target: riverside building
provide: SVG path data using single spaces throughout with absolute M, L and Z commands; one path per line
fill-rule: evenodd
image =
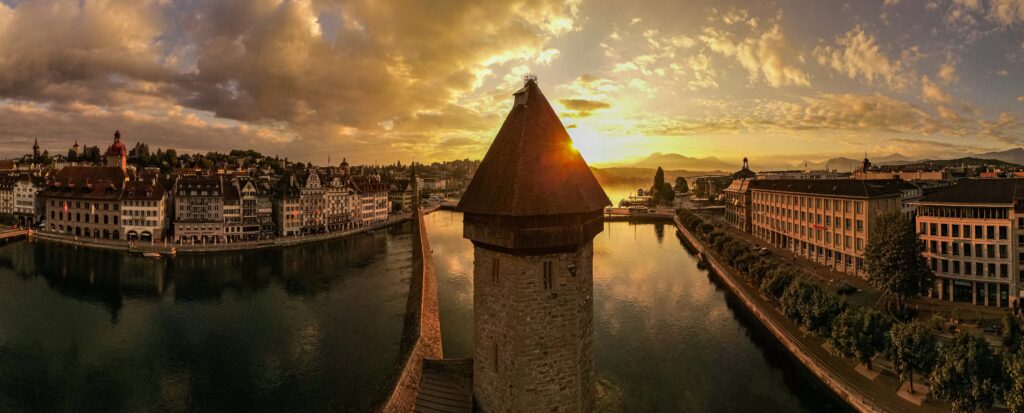
M 41 194 L 42 202 L 45 207 L 47 224 L 44 231 L 78 237 L 108 239 L 121 240 L 120 212 L 119 212 L 121 196 L 128 177 L 124 170 L 118 167 L 96 167 L 72 166 L 61 169 Z
M 121 200 L 121 232 L 127 240 L 146 242 L 156 242 L 164 240 L 167 230 L 167 195 L 163 186 L 154 179 L 146 180 L 133 180 L 126 183 Z
M 174 193 L 175 208 L 174 227 L 175 240 L 179 243 L 207 244 L 214 243 L 222 243 L 227 241 L 224 218 L 225 204 L 224 186 L 223 177 L 217 176 L 181 176 L 175 184 Z
M 925 245 L 925 256 L 936 277 L 931 295 L 939 299 L 997 307 L 1019 306 L 1024 294 L 1021 290 L 1024 277 L 1024 179 L 965 179 L 953 186 L 927 196 L 916 203 L 918 232 Z
M 921 190 L 910 183 L 898 180 L 798 179 L 794 180 L 754 180 L 749 183 L 751 219 L 751 233 L 759 238 L 804 258 L 843 272 L 865 277 L 863 256 L 871 231 L 873 221 L 882 214 L 903 210 L 904 204 L 920 198 Z

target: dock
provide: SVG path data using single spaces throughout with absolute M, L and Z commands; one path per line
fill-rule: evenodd
M 177 251 L 174 244 L 153 244 L 142 242 L 132 242 L 129 246 L 129 253 L 138 254 L 146 256 L 175 256 Z

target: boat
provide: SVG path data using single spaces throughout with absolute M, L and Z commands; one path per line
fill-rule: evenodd
M 143 252 L 142 255 L 143 257 L 152 258 L 160 258 L 161 256 L 161 254 L 157 252 Z

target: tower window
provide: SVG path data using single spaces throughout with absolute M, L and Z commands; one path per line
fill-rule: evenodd
M 497 343 L 495 343 L 493 347 L 493 367 L 495 372 L 499 372 L 499 348 Z
M 544 261 L 543 264 L 543 276 L 544 286 L 545 290 L 549 290 L 553 288 L 554 283 L 553 276 L 553 263 L 550 261 Z
M 499 259 L 497 258 L 492 258 L 492 281 L 495 283 L 499 283 L 500 280 L 499 275 L 499 270 L 500 266 Z

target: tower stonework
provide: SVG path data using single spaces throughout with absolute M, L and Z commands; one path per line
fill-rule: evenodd
M 595 409 L 593 326 L 593 239 L 603 228 L 602 209 L 610 203 L 536 83 L 531 76 L 514 96 L 514 105 L 458 206 L 464 214 L 464 237 L 474 241 L 474 344 L 473 383 L 475 403 L 485 412 L 587 412 Z

